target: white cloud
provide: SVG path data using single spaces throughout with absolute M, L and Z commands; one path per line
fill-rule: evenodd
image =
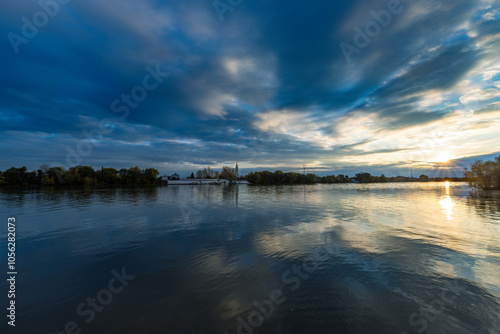
M 223 65 L 230 75 L 236 78 L 238 78 L 242 75 L 248 72 L 255 71 L 256 67 L 254 61 L 251 59 L 240 59 L 230 58 L 227 58 L 223 59 Z
M 335 142 L 339 145 L 350 145 L 362 142 L 371 138 L 381 125 L 378 119 L 378 115 L 374 113 L 370 114 L 358 112 L 360 113 L 351 113 L 336 120 L 334 128 L 335 136 Z
M 254 126 L 261 131 L 288 136 L 300 142 L 306 142 L 323 147 L 324 149 L 328 149 L 335 143 L 330 136 L 324 134 L 322 130 L 325 124 L 325 120 L 315 119 L 312 113 L 287 110 L 282 110 L 280 111 L 270 111 L 257 115 L 258 119 L 254 122 Z
M 445 99 L 445 95 L 443 92 L 437 91 L 430 91 L 425 93 L 419 103 L 420 108 L 426 108 L 439 105 L 442 104 Z
M 462 104 L 467 104 L 473 102 L 477 102 L 489 100 L 498 97 L 500 97 L 500 90 L 494 89 L 477 89 L 461 97 L 460 100 Z

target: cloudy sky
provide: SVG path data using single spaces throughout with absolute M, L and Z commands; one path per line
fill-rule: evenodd
M 44 163 L 63 166 L 82 164 L 98 167 L 155 167 L 162 172 L 191 171 L 203 166 L 217 167 L 238 161 L 244 170 L 300 170 L 303 165 L 320 174 L 366 172 L 409 175 L 410 169 L 431 174 L 455 173 L 477 157 L 490 158 L 500 151 L 500 2 L 492 0 L 400 0 L 331 1 L 205 0 L 161 1 L 155 0 L 58 0 L 18 0 L 0 4 L 0 55 L 2 70 L 0 76 L 0 169 L 25 165 L 32 170 Z

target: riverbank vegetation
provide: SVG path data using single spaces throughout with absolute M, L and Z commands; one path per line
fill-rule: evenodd
M 305 174 L 290 172 L 274 171 L 253 172 L 243 177 L 239 177 L 236 168 L 225 167 L 219 172 L 208 167 L 196 172 L 196 176 L 192 172 L 190 178 L 205 179 L 220 179 L 245 180 L 255 185 L 290 185 L 313 184 L 362 183 L 419 182 L 464 181 L 468 181 L 472 187 L 488 190 L 500 189 L 500 156 L 494 161 L 477 161 L 468 169 L 464 171 L 464 178 L 431 178 L 422 174 L 418 178 L 401 176 L 392 177 L 380 176 L 374 176 L 369 173 L 359 173 L 352 177 L 345 175 L 335 175 L 319 176 L 311 173 Z M 138 167 L 132 167 L 128 169 L 103 168 L 96 170 L 90 166 L 80 166 L 72 167 L 67 170 L 61 167 L 51 167 L 42 164 L 38 170 L 29 172 L 26 167 L 17 168 L 13 167 L 4 171 L 0 171 L 0 186 L 30 187 L 35 186 L 87 186 L 94 187 L 153 186 L 164 185 L 168 182 L 159 176 L 159 171 L 152 168 L 142 169 Z
M 196 172 L 196 176 L 195 178 L 193 173 L 191 174 L 191 178 L 202 179 L 216 179 L 237 180 L 238 178 L 236 169 L 231 167 L 225 166 L 224 166 L 221 171 L 217 171 L 209 167 L 199 170 Z
M 150 168 L 142 170 L 138 167 L 133 167 L 128 169 L 102 168 L 95 171 L 93 167 L 87 166 L 80 166 L 72 167 L 67 170 L 61 167 L 50 167 L 47 165 L 42 165 L 38 170 L 34 171 L 28 172 L 26 167 L 17 168 L 13 167 L 4 171 L 0 171 L 0 186 L 14 186 L 19 187 L 42 186 L 83 186 L 106 187 L 131 186 L 155 186 L 162 185 L 164 182 L 161 177 L 158 177 L 159 173 L 156 169 Z
M 468 181 L 471 187 L 478 189 L 489 190 L 500 190 L 500 156 L 497 156 L 494 161 L 488 161 L 484 162 L 479 160 L 472 164 L 470 169 L 465 168 L 464 174 Z
M 274 172 L 264 171 L 262 172 L 250 173 L 244 178 L 249 182 L 256 185 L 284 185 L 307 184 L 314 184 L 318 183 L 323 184 L 350 183 L 360 183 L 364 184 L 371 183 L 408 182 L 430 182 L 453 181 L 464 181 L 464 178 L 431 178 L 426 175 L 422 175 L 418 178 L 400 176 L 392 177 L 386 177 L 385 175 L 377 176 L 373 176 L 369 173 L 358 173 L 353 178 L 342 174 L 338 175 L 318 176 L 314 174 L 286 173 L 279 171 Z

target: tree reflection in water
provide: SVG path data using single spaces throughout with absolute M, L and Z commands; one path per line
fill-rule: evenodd
M 474 207 L 479 211 L 484 214 L 498 215 L 500 212 L 500 191 L 475 191 L 471 192 L 467 203 Z

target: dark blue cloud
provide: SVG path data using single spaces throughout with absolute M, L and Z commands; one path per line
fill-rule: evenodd
M 253 166 L 297 166 L 307 162 L 333 169 L 347 165 L 346 158 L 414 151 L 419 143 L 401 147 L 377 147 L 368 152 L 362 147 L 380 140 L 377 136 L 451 119 L 462 106 L 455 106 L 461 96 L 451 96 L 455 88 L 493 57 L 497 50 L 498 10 L 484 1 L 401 1 L 401 13 L 392 15 L 390 23 L 347 61 L 340 46 L 343 42 L 355 45 L 355 27 L 363 29 L 374 19 L 371 13 L 386 10 L 390 0 L 337 2 L 325 1 L 245 1 L 221 21 L 210 1 L 92 1 L 60 4 L 55 15 L 31 38 L 13 48 L 10 40 L 14 33 L 22 37 L 23 16 L 31 22 L 41 9 L 36 2 L 24 1 L 3 4 L 0 13 L 0 54 L 3 64 L 0 80 L 0 168 L 26 164 L 32 169 L 45 162 L 66 163 L 69 151 L 75 151 L 90 131 L 95 135 L 90 155 L 79 155 L 83 164 L 120 166 L 150 164 L 163 170 L 221 163 L 238 160 Z M 120 107 L 127 106 L 121 99 L 143 84 L 149 66 L 170 74 L 135 107 L 128 106 L 126 116 L 112 108 L 113 101 L 120 100 Z M 343 124 L 363 114 L 368 115 L 378 122 L 371 137 L 346 143 Z M 288 122 L 284 130 L 272 122 L 262 125 L 262 115 L 281 110 L 285 119 L 290 113 L 303 115 Z M 450 95 L 440 104 L 429 107 L 422 102 L 431 91 Z M 487 105 L 476 105 L 477 115 L 493 114 L 499 110 Z M 492 106 L 498 99 L 494 96 L 487 102 Z M 109 131 L 102 133 L 103 123 Z

